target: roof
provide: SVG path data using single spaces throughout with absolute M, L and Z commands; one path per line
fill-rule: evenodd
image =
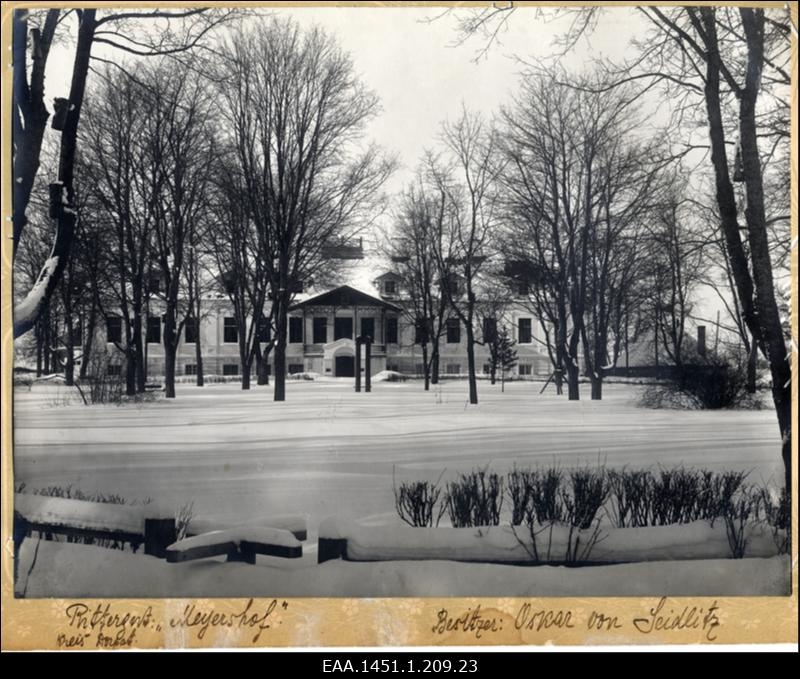
M 344 285 L 334 289 L 308 298 L 291 306 L 289 311 L 311 306 L 377 306 L 397 311 L 402 311 L 402 307 L 373 296 L 356 289 L 348 285 Z

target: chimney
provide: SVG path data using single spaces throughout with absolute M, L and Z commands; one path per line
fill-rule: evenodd
M 702 325 L 697 327 L 697 351 L 699 356 L 705 358 L 707 353 L 706 348 L 706 326 Z

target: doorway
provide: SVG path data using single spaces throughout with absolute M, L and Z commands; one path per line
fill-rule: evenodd
M 355 377 L 355 372 L 354 357 L 345 355 L 343 356 L 335 356 L 335 377 Z

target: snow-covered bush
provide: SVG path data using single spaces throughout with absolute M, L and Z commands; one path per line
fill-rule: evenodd
M 791 508 L 790 495 L 784 487 L 778 495 L 772 488 L 761 488 L 759 509 L 763 510 L 766 520 L 772 531 L 774 541 L 780 554 L 790 554 L 791 520 Z
M 609 514 L 617 527 L 640 527 L 650 525 L 650 519 L 652 515 L 653 481 L 652 473 L 647 470 L 609 470 L 607 475 L 610 486 Z
M 721 355 L 707 358 L 703 363 L 691 363 L 675 368 L 671 377 L 667 380 L 648 385 L 642 392 L 640 398 L 640 405 L 649 408 L 668 408 L 702 410 L 712 410 L 734 408 L 744 408 L 757 409 L 763 406 L 757 395 L 749 394 L 747 387 L 747 367 L 740 357 Z
M 469 473 L 461 474 L 457 481 L 448 484 L 446 496 L 444 501 L 453 526 L 460 527 L 499 525 L 503 499 L 503 478 L 495 473 L 489 473 L 487 469 L 480 469 Z
M 600 467 L 595 469 L 589 468 L 572 470 L 568 475 L 569 485 L 561 490 L 561 496 L 566 520 L 572 525 L 580 529 L 585 530 L 591 527 L 601 508 L 605 505 L 610 493 L 610 488 L 605 469 Z
M 292 373 L 287 375 L 287 379 L 291 380 L 302 381 L 313 381 L 318 379 L 319 374 L 314 372 L 300 372 L 296 373 Z
M 399 516 L 407 524 L 417 527 L 430 527 L 439 524 L 444 508 L 436 509 L 442 490 L 439 486 L 440 477 L 436 482 L 422 481 L 402 482 L 399 487 L 394 486 L 395 506 Z
M 520 469 L 515 467 L 509 472 L 507 483 L 508 493 L 511 504 L 511 525 L 522 525 L 527 521 L 529 513 L 533 513 L 536 521 L 543 523 L 562 520 L 563 514 L 563 504 L 560 492 L 563 476 L 562 471 L 558 468 L 534 469 Z
M 396 371 L 386 370 L 379 372 L 371 379 L 376 382 L 386 381 L 387 382 L 404 382 L 408 380 L 408 376 Z
M 760 502 L 760 496 L 754 489 L 743 487 L 735 498 L 730 499 L 723 510 L 723 515 L 729 547 L 733 558 L 744 558 L 747 548 L 748 528 L 754 517 L 758 515 L 758 506 Z

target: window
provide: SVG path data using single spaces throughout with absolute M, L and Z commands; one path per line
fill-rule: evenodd
M 184 374 L 188 376 L 192 376 L 197 375 L 197 364 L 185 364 L 184 369 Z
M 109 364 L 106 371 L 108 376 L 121 376 L 121 364 Z
M 119 317 L 109 317 L 107 320 L 107 326 L 106 330 L 107 338 L 107 342 L 121 343 L 122 339 L 122 319 Z
M 386 344 L 398 344 L 398 319 L 390 317 L 386 319 Z
M 532 375 L 532 364 L 519 364 L 518 371 L 520 376 L 528 376 Z
M 485 318 L 483 322 L 483 335 L 484 341 L 489 342 L 493 342 L 496 337 L 497 331 L 497 322 L 495 318 Z
M 384 281 L 384 293 L 387 295 L 392 295 L 396 294 L 396 282 L 391 280 Z
M 224 343 L 238 343 L 238 329 L 235 317 L 224 317 L 223 340 Z
M 397 364 L 393 364 L 387 363 L 386 370 L 390 372 L 400 372 L 399 369 L 399 365 Z
M 289 317 L 289 343 L 303 343 L 303 319 L 300 317 Z
M 334 340 L 345 338 L 353 339 L 353 319 L 350 317 L 338 317 L 334 319 Z
M 460 374 L 461 370 L 460 364 L 447 364 L 445 370 L 446 374 L 452 375 L 456 375 Z
M 370 338 L 374 341 L 375 335 L 375 319 L 370 317 L 361 317 L 361 335 Z
M 148 317 L 147 321 L 146 342 L 148 343 L 161 344 L 161 321 L 160 317 Z
M 150 274 L 148 278 L 148 283 L 147 290 L 149 294 L 160 294 L 160 277 L 156 274 Z
M 290 375 L 293 374 L 304 373 L 304 364 L 288 364 L 288 372 Z
M 482 370 L 484 374 L 490 374 L 491 372 L 491 365 L 488 363 L 484 363 L 483 366 Z
M 223 364 L 223 376 L 235 376 L 239 375 L 239 366 L 238 362 L 233 364 Z
M 521 296 L 525 296 L 529 295 L 530 291 L 530 287 L 527 282 L 522 281 L 517 283 L 517 294 Z
M 198 319 L 189 317 L 186 321 L 184 328 L 184 339 L 185 343 L 195 343 L 197 342 L 199 326 Z
M 259 343 L 266 343 L 271 341 L 271 326 L 268 318 L 262 316 L 259 321 L 257 330 Z
M 314 317 L 313 322 L 313 343 L 318 344 L 323 344 L 327 343 L 327 317 Z
M 530 344 L 532 341 L 531 322 L 531 318 L 520 318 L 518 322 L 518 343 L 523 344 Z
M 447 319 L 446 330 L 447 328 L 447 343 L 453 344 L 457 344 L 461 342 L 460 324 L 459 320 L 455 318 Z

